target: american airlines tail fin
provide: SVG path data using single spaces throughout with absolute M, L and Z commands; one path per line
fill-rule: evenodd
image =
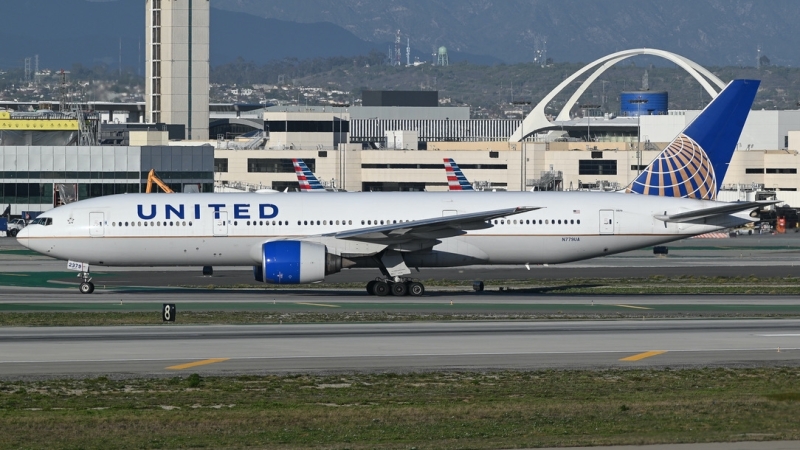
M 325 191 L 324 187 L 305 163 L 302 159 L 292 159 L 295 172 L 299 182 L 300 191 Z
M 760 80 L 733 80 L 705 108 L 650 164 L 627 188 L 626 192 L 635 194 L 715 200 L 727 170 L 759 86 Z
M 444 165 L 448 182 L 449 191 L 473 191 L 474 189 L 462 172 L 456 163 L 452 158 L 444 158 Z

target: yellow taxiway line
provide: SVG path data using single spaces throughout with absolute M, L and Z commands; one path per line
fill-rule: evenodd
M 166 369 L 171 370 L 181 370 L 194 367 L 210 364 L 222 362 L 229 360 L 231 358 L 211 358 L 213 359 L 208 359 L 167 367 Z
M 637 309 L 650 310 L 654 308 L 652 308 L 639 306 L 627 305 L 622 304 L 618 304 L 614 306 Z
M 650 351 L 626 357 L 619 360 L 621 361 L 638 361 L 647 358 L 659 355 L 667 352 L 668 351 L 659 350 L 655 351 Z
M 301 305 L 316 306 L 333 308 L 337 308 L 341 307 L 339 305 L 335 305 L 318 303 L 301 302 L 297 302 L 296 304 Z

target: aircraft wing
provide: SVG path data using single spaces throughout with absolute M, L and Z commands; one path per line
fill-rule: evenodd
M 398 244 L 421 240 L 428 241 L 465 234 L 465 230 L 485 229 L 493 226 L 487 221 L 540 209 L 542 207 L 517 207 L 503 209 L 447 216 L 370 227 L 323 235 L 344 239 L 380 244 Z
M 725 205 L 691 211 L 675 214 L 659 214 L 653 215 L 657 219 L 666 222 L 674 222 L 676 223 L 687 222 L 729 214 L 779 203 L 782 201 L 751 201 L 749 202 L 732 202 Z

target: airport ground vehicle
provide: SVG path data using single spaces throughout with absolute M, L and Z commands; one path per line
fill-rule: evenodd
M 19 218 L 13 219 L 8 222 L 7 229 L 7 235 L 11 237 L 16 237 L 20 230 L 21 230 L 27 226 L 27 222 L 24 219 Z

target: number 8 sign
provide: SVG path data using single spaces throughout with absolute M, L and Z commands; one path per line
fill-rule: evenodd
M 176 318 L 176 308 L 175 304 L 163 304 L 162 311 L 162 321 L 167 322 L 175 322 Z

